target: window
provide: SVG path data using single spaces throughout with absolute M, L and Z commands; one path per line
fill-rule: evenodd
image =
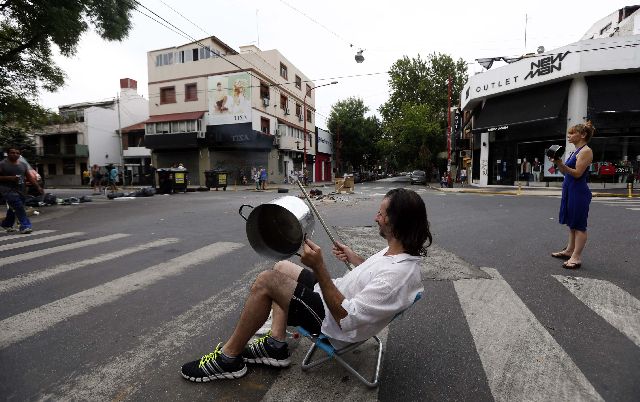
M 165 88 L 160 88 L 160 104 L 176 103 L 176 100 L 175 87 L 163 87 Z
M 280 63 L 280 76 L 285 79 L 288 79 L 288 73 L 286 65 L 285 65 L 282 63 Z
M 198 48 L 194 48 L 193 50 L 192 48 L 193 61 L 197 61 L 199 58 L 199 52 Z
M 307 112 L 307 122 L 312 122 L 312 111 L 308 109 Z
M 261 99 L 265 99 L 265 98 L 269 99 L 270 97 L 268 84 L 260 82 L 260 95 Z
M 307 84 L 306 85 L 306 96 L 311 96 L 311 86 Z
M 296 88 L 301 89 L 301 79 L 297 74 L 295 77 L 295 84 Z
M 173 64 L 173 60 L 174 54 L 175 53 L 172 52 L 168 53 L 160 54 L 156 55 L 156 60 L 155 64 L 157 67 L 160 66 Z
M 209 46 L 200 48 L 199 52 L 200 54 L 200 59 L 207 59 L 211 57 L 211 50 Z
M 301 117 L 302 115 L 302 106 L 298 103 L 296 103 L 296 116 Z
M 74 175 L 76 174 L 76 170 L 75 159 L 73 158 L 63 158 L 62 161 L 63 169 L 62 174 L 65 175 Z
M 57 175 L 57 168 L 55 163 L 49 163 L 47 166 L 48 170 L 48 174 L 51 176 L 52 175 Z
M 269 119 L 261 117 L 261 131 L 266 134 L 269 134 L 270 132 L 270 123 Z
M 197 85 L 196 83 L 192 83 L 190 84 L 186 84 L 185 87 L 185 102 L 192 101 L 196 101 L 198 100 L 197 93 Z
M 286 96 L 284 95 L 280 95 L 280 108 L 285 111 L 286 111 L 288 107 L 287 102 L 288 101 Z
M 156 127 L 155 123 L 145 124 L 146 130 L 146 134 L 155 134 L 156 132 L 155 127 Z

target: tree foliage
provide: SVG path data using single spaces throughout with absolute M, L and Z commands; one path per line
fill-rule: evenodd
M 21 150 L 22 154 L 29 162 L 34 163 L 36 162 L 36 153 L 35 142 L 32 137 L 28 136 L 22 128 L 16 127 L 4 127 L 4 129 L 0 131 L 0 147 L 5 151 L 10 145 L 18 148 Z M 0 153 L 0 159 L 2 159 L 2 155 Z
M 459 95 L 466 81 L 467 73 L 466 63 L 461 59 L 454 61 L 449 55 L 439 54 L 430 54 L 425 61 L 419 56 L 411 59 L 405 56 L 394 63 L 390 70 L 389 84 L 391 91 L 389 100 L 378 109 L 383 119 L 382 127 L 383 133 L 382 150 L 396 165 L 398 169 L 415 168 L 430 169 L 438 153 L 445 149 L 446 145 L 447 108 L 448 104 L 448 80 L 450 76 L 452 82 L 451 95 L 451 106 L 459 105 Z
M 121 40 L 126 37 L 131 27 L 130 14 L 135 7 L 135 2 L 131 0 L 44 0 L 35 2 L 24 0 L 0 0 L 0 126 L 11 125 L 29 126 L 38 120 L 44 111 L 37 103 L 41 89 L 52 92 L 63 86 L 65 77 L 63 72 L 52 60 L 52 44 L 56 46 L 62 55 L 71 56 L 75 54 L 80 37 L 91 25 L 104 40 Z
M 361 170 L 369 170 L 379 162 L 380 156 L 376 145 L 380 138 L 380 121 L 374 116 L 367 117 L 366 113 L 370 110 L 364 104 L 363 99 L 351 97 L 347 99 L 339 101 L 332 106 L 328 121 L 329 131 L 333 133 L 334 148 L 340 152 L 341 174 L 350 169 Z

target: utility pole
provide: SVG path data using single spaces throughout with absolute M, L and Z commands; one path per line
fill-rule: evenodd
M 120 103 L 119 94 L 117 94 L 116 99 L 117 108 L 118 126 L 118 133 L 119 151 L 120 161 L 123 178 L 123 184 L 126 185 L 125 181 L 126 174 L 125 176 L 124 167 L 123 155 L 122 134 L 120 107 Z
M 447 156 L 447 173 L 450 174 L 451 170 L 451 112 L 450 114 L 451 106 L 451 98 L 452 84 L 451 75 L 448 78 L 448 95 L 447 118 Z

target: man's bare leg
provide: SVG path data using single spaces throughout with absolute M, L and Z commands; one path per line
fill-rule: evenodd
M 273 303 L 272 308 L 272 315 L 271 336 L 275 339 L 282 341 L 286 341 L 286 331 L 288 311 L 280 307 L 277 303 Z M 297 282 L 300 273 L 304 268 L 284 259 L 274 265 L 274 270 L 283 274 Z
M 283 312 L 288 311 L 289 303 L 293 295 L 297 282 L 287 275 L 275 269 L 260 273 L 252 286 L 239 320 L 233 333 L 222 349 L 222 352 L 229 357 L 240 355 L 247 343 L 255 333 L 264 323 L 267 319 L 273 303 L 277 304 Z M 282 314 L 277 318 L 278 326 L 282 326 Z M 283 333 L 286 326 L 286 316 L 284 316 L 285 325 L 282 329 Z

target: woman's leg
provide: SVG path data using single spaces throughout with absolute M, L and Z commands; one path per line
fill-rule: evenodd
M 574 229 L 569 229 L 569 234 L 567 246 L 565 248 L 565 253 L 570 256 L 573 252 L 575 248 L 576 230 Z
M 581 263 L 581 255 L 583 251 L 587 241 L 587 232 L 579 230 L 572 230 L 574 233 L 574 247 L 572 255 L 568 262 L 571 264 L 577 263 Z

